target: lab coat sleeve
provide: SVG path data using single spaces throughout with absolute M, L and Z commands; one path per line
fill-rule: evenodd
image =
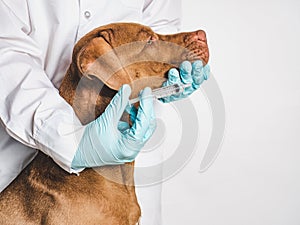
M 71 169 L 71 163 L 79 141 L 83 133 L 83 129 L 72 108 L 59 94 L 58 91 L 51 82 L 43 68 L 44 64 L 44 60 L 43 55 L 37 44 L 27 33 L 30 29 L 26 18 L 20 18 L 8 7 L 0 0 L 0 14 L 3 19 L 0 23 L 0 114 L 1 122 L 8 134 L 20 142 L 26 145 L 40 150 L 54 159 L 55 162 L 68 172 L 79 172 Z
M 145 0 L 145 2 L 143 10 L 143 19 L 142 19 L 144 24 L 150 26 L 154 31 L 162 34 L 165 33 L 175 33 L 179 31 L 180 30 L 181 22 L 181 0 Z

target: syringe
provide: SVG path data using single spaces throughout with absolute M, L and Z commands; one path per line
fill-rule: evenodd
M 172 85 L 166 86 L 152 90 L 152 93 L 153 97 L 157 99 L 167 97 L 175 94 L 179 94 L 183 92 L 185 88 L 191 87 L 192 85 L 192 83 L 182 84 L 184 83 L 178 84 L 177 83 Z M 140 101 L 140 97 L 137 97 L 130 100 L 129 101 L 129 102 L 131 105 L 135 103 Z

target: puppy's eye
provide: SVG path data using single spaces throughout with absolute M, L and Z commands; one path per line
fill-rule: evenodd
M 150 37 L 147 42 L 147 45 L 151 45 L 153 42 L 153 41 L 152 37 Z

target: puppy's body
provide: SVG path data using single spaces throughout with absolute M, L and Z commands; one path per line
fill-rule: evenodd
M 1 204 L 1 211 L 0 224 L 94 224 L 103 224 L 107 225 L 116 224 L 124 225 L 131 224 L 136 224 L 140 215 L 140 210 L 135 195 L 133 186 L 124 185 L 122 182 L 125 177 L 121 177 L 125 166 L 110 166 L 105 167 L 105 174 L 112 173 L 119 182 L 112 181 L 103 177 L 98 173 L 92 169 L 83 171 L 79 176 L 69 174 L 61 169 L 48 157 L 43 154 L 39 154 L 35 159 L 3 193 L 0 198 Z M 124 173 L 132 173 L 127 171 Z
M 208 51 L 205 34 L 203 31 L 170 35 L 158 35 L 149 28 L 138 24 L 126 24 L 112 24 L 95 29 L 80 40 L 74 48 L 73 59 L 60 88 L 60 94 L 73 108 L 82 123 L 86 124 L 98 117 L 104 110 L 121 85 L 127 83 L 132 86 L 132 97 L 136 96 L 139 91 L 146 86 L 159 87 L 165 81 L 166 73 L 171 67 L 177 67 L 181 61 L 201 59 L 206 64 L 208 60 Z M 0 194 L 0 224 L 68 224 L 135 225 L 138 221 L 141 214 L 135 193 L 133 175 L 133 162 L 122 165 L 101 167 L 96 170 L 86 169 L 78 176 L 65 172 L 43 153 L 39 153 L 30 165 L 19 175 L 15 181 Z

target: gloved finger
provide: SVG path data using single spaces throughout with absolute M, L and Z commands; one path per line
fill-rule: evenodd
M 163 87 L 175 84 L 181 83 L 180 74 L 179 76 L 179 71 L 177 69 L 173 68 L 168 71 L 168 80 L 162 84 Z M 176 100 L 177 96 L 170 96 L 168 97 L 162 98 L 159 100 L 166 103 L 169 102 Z
M 149 139 L 155 128 L 155 118 L 154 114 L 153 101 L 152 92 L 150 88 L 145 88 L 141 93 L 141 95 L 140 106 L 139 106 L 136 118 L 130 131 L 130 135 L 131 135 L 137 140 L 143 141 L 147 141 Z
M 180 76 L 182 83 L 186 84 L 189 83 L 193 84 L 193 79 L 192 75 L 193 69 L 192 64 L 188 61 L 183 61 L 179 67 L 180 72 Z M 193 93 L 195 89 L 192 87 L 187 87 L 189 88 L 185 88 L 183 93 L 178 97 L 183 98 L 184 98 Z
M 150 112 L 152 112 L 151 115 L 150 121 L 149 128 L 146 132 L 144 136 L 144 137 L 143 141 L 145 142 L 150 139 L 150 138 L 153 134 L 156 128 L 156 118 L 155 111 L 154 109 Z
M 198 89 L 204 80 L 203 71 L 203 64 L 201 60 L 199 60 L 195 61 L 192 65 L 192 73 L 193 83 L 193 87 L 195 90 Z
M 150 121 L 149 128 L 150 129 L 146 130 L 146 132 L 143 138 L 143 142 L 144 142 L 148 141 L 153 134 L 155 130 L 157 125 L 156 122 L 156 117 L 154 116 L 153 115 L 151 120 Z
M 142 137 L 143 138 L 137 137 L 137 135 L 137 131 L 136 129 L 134 135 L 133 132 L 130 132 L 130 135 L 126 135 L 124 132 L 125 135 L 122 137 L 126 137 L 127 142 L 127 146 L 126 151 L 123 151 L 123 155 L 124 157 L 122 160 L 124 161 L 126 158 L 127 162 L 129 162 L 134 160 L 144 145 L 150 138 L 153 134 L 156 128 L 156 119 L 155 115 L 154 110 L 151 110 L 151 112 L 148 129 L 145 129 L 146 131 L 144 135 L 143 136 L 141 132 L 140 134 Z M 135 148 L 133 149 L 129 147 L 128 149 L 128 146 L 129 143 L 134 143 Z M 144 125 L 141 125 L 146 127 L 148 125 L 142 124 Z M 125 132 L 128 132 L 128 130 L 125 130 Z M 149 97 L 152 98 L 152 97 L 153 96 Z M 135 135 L 136 135 L 136 136 L 132 136 Z
M 192 65 L 189 61 L 185 61 L 181 63 L 179 67 L 180 75 L 180 76 L 182 83 L 186 84 L 187 83 L 191 83 L 193 82 L 192 75 Z
M 207 65 L 204 67 L 203 68 L 203 63 L 200 61 L 195 61 L 193 65 L 193 70 L 192 74 L 193 78 L 193 87 L 194 89 L 198 89 L 205 79 L 206 80 L 207 80 L 210 72 L 210 68 L 209 65 Z
M 104 115 L 109 123 L 113 123 L 117 125 L 129 101 L 129 97 L 131 93 L 131 89 L 129 85 L 126 84 L 122 86 L 118 92 L 111 101 L 109 105 L 107 107 L 102 115 Z
M 181 82 L 179 73 L 177 69 L 173 68 L 169 70 L 168 75 L 168 80 L 165 82 L 164 82 L 163 86 L 168 86 L 176 83 L 180 83 Z
M 204 70 L 204 80 L 208 80 L 208 79 L 210 75 L 210 66 L 208 64 L 203 68 Z

